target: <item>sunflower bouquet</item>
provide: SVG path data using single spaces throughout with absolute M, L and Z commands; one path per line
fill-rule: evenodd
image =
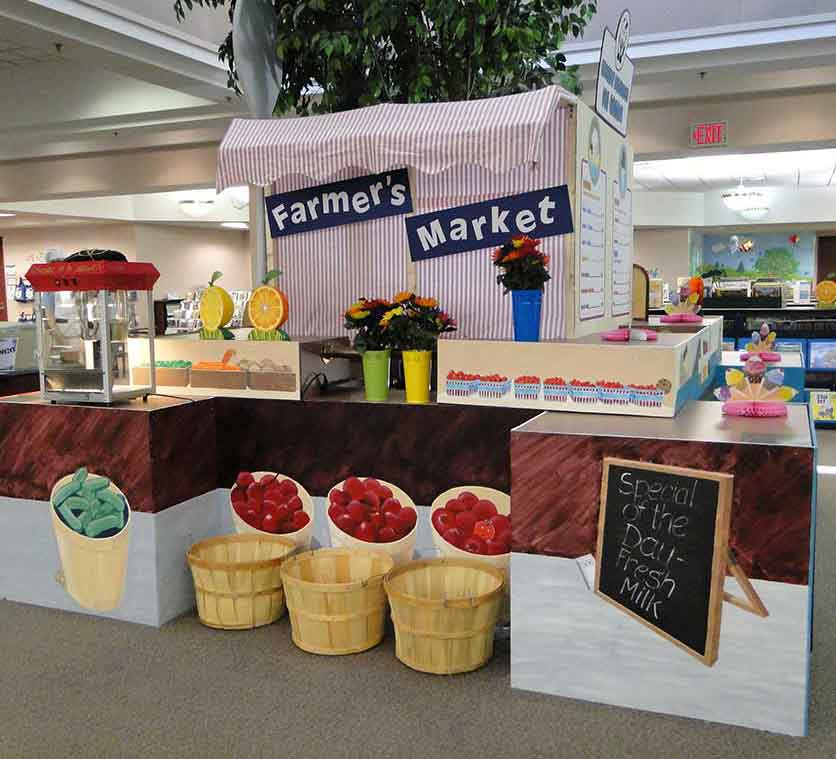
M 380 325 L 388 345 L 396 349 L 407 350 L 431 351 L 435 346 L 439 334 L 455 331 L 457 327 L 456 322 L 445 312 L 441 310 L 436 299 L 419 296 L 411 292 L 401 292 L 394 297 L 393 302 L 380 319 Z
M 361 298 L 348 308 L 344 315 L 344 325 L 347 330 L 356 332 L 353 342 L 355 349 L 361 353 L 368 351 L 384 350 L 390 347 L 389 336 L 382 322 L 383 316 L 392 308 L 393 304 L 387 300 L 378 298 L 374 299 Z
M 527 236 L 517 235 L 504 245 L 494 251 L 493 256 L 493 263 L 501 270 L 497 277 L 497 283 L 502 285 L 506 295 L 509 291 L 520 290 L 543 290 L 545 283 L 551 279 L 547 268 L 550 261 L 549 256 L 544 254 L 539 250 L 540 240 L 536 240 Z

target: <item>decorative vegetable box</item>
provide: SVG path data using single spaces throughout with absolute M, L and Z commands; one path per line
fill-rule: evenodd
M 659 330 L 656 341 L 606 342 L 596 335 L 563 342 L 539 342 L 535 343 L 441 339 L 438 350 L 438 401 L 444 403 L 495 405 L 552 410 L 672 417 L 687 400 L 700 398 L 710 386 L 721 355 L 722 317 L 705 317 L 702 324 L 689 325 L 689 329 Z M 465 386 L 462 377 L 479 377 L 479 382 Z

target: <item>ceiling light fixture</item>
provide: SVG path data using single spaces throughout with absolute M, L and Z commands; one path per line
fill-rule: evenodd
M 755 205 L 753 202 L 761 199 L 762 194 L 756 191 L 750 191 L 745 188 L 741 179 L 737 188 L 723 193 L 722 196 L 723 203 L 731 210 L 740 212 L 746 208 Z
M 249 205 L 249 186 L 234 186 L 226 189 L 222 194 L 227 195 L 231 204 L 236 210 L 242 210 Z
M 0 212 L 0 218 L 11 218 L 16 216 L 16 213 L 4 212 Z
M 214 210 L 215 201 L 211 199 L 202 199 L 194 198 L 192 199 L 184 199 L 179 202 L 179 210 L 186 215 L 196 218 L 204 217 Z
M 221 226 L 228 229 L 241 230 L 249 230 L 249 225 L 244 222 L 222 222 Z
M 754 206 L 744 209 L 739 212 L 744 219 L 751 221 L 759 221 L 766 217 L 769 211 L 768 207 L 764 205 L 760 206 Z

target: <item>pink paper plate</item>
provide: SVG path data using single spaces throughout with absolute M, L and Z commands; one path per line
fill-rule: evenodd
M 768 418 L 783 417 L 787 415 L 787 411 L 786 404 L 780 401 L 759 401 L 737 400 L 735 401 L 728 401 L 723 404 L 722 409 L 723 414 L 731 416 Z
M 744 362 L 754 355 L 756 358 L 760 358 L 765 363 L 776 363 L 782 360 L 781 354 L 777 352 L 766 351 L 756 354 L 751 354 L 747 352 L 740 354 L 740 360 Z
M 665 323 L 678 323 L 682 321 L 681 316 L 682 318 L 683 314 L 678 313 L 674 314 L 667 314 L 660 317 L 660 322 Z
M 696 313 L 683 313 L 680 320 L 681 322 L 690 323 L 700 323 L 703 321 L 703 317 Z

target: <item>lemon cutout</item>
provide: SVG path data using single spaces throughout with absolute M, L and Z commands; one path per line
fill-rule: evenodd
M 737 369 L 728 369 L 725 374 L 726 384 L 733 387 L 739 384 L 744 378 L 744 373 Z
M 213 274 L 208 287 L 204 292 L 201 298 L 199 312 L 205 331 L 214 332 L 227 325 L 232 319 L 234 312 L 234 303 L 228 292 L 214 283 L 223 275 L 217 270 Z
M 285 302 L 278 290 L 271 286 L 263 285 L 254 290 L 247 307 L 249 318 L 255 329 L 266 332 L 277 329 L 286 319 L 286 309 Z

